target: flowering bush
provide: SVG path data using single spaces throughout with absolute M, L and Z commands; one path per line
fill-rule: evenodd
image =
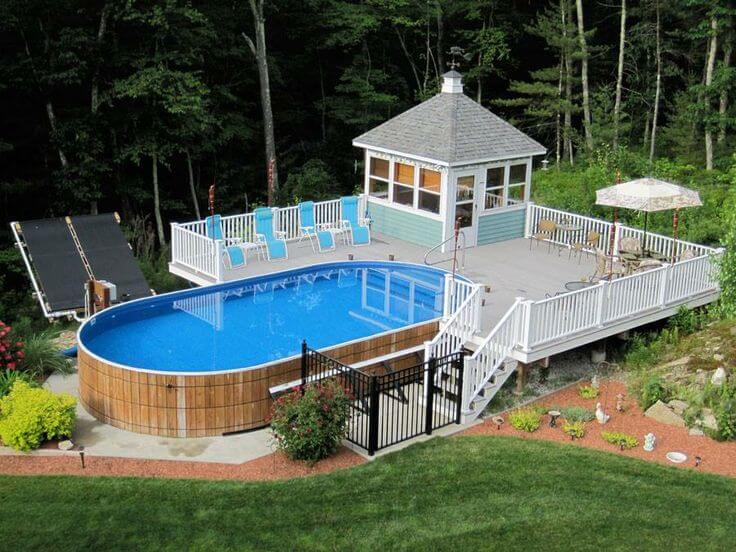
M 0 399 L 0 439 L 6 445 L 18 450 L 26 451 L 38 448 L 44 440 L 70 437 L 73 429 L 76 413 L 76 398 L 65 394 L 55 394 L 48 390 L 31 386 L 27 382 L 20 380 L 14 383 L 8 395 Z
M 292 459 L 302 460 L 313 463 L 326 457 L 335 452 L 346 435 L 350 400 L 346 392 L 336 381 L 329 381 L 307 386 L 303 391 L 299 389 L 277 399 L 273 404 L 271 426 L 279 449 Z
M 6 369 L 12 371 L 17 369 L 22 362 L 25 356 L 23 342 L 12 338 L 12 328 L 0 320 L 0 370 Z

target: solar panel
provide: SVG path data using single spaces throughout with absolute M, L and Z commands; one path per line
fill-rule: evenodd
M 78 239 L 96 280 L 108 280 L 117 286 L 117 298 L 122 301 L 125 296 L 130 299 L 135 299 L 151 295 L 150 289 L 140 268 L 113 213 L 96 215 L 78 216 L 70 218 Z
M 52 219 L 33 220 L 20 223 L 21 231 L 41 287 L 51 311 L 61 311 L 82 308 L 84 304 L 84 286 L 89 277 L 65 220 L 61 217 Z

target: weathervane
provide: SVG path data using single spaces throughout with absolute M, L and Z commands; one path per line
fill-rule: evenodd
M 467 61 L 473 56 L 470 54 L 466 54 L 463 48 L 456 46 L 451 46 L 449 52 L 450 56 L 453 57 L 451 61 L 447 63 L 451 70 L 456 70 L 460 65 L 461 60 Z

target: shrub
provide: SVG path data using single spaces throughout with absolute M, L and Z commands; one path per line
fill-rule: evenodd
M 610 432 L 604 431 L 600 434 L 604 441 L 619 446 L 622 450 L 635 448 L 639 444 L 636 438 L 627 434 L 619 432 Z
M 587 386 L 582 386 L 578 387 L 578 392 L 581 397 L 588 399 L 592 399 L 598 397 L 599 391 L 597 388 L 591 386 L 585 385 Z
M 24 357 L 20 364 L 20 368 L 31 373 L 41 375 L 47 375 L 55 372 L 66 373 L 71 370 L 71 365 L 68 359 L 64 357 L 53 342 L 50 332 L 42 332 L 33 335 L 25 342 L 24 353 Z
M 0 369 L 15 370 L 18 368 L 24 357 L 24 343 L 13 336 L 11 327 L 0 321 Z
M 645 373 L 641 375 L 640 382 L 636 385 L 632 386 L 632 390 L 637 398 L 639 404 L 643 411 L 651 406 L 658 401 L 668 402 L 672 391 L 660 375 L 656 374 L 647 374 Z
M 573 439 L 580 438 L 584 437 L 585 433 L 585 427 L 583 422 L 579 421 L 574 422 L 566 421 L 562 428 L 564 432 L 568 435 Z
M 587 422 L 593 420 L 595 417 L 595 413 L 593 410 L 579 406 L 572 406 L 559 409 L 564 419 L 568 422 Z
M 302 394 L 300 389 L 276 399 L 273 406 L 271 426 L 279 449 L 292 459 L 302 460 L 313 463 L 326 457 L 336 451 L 346 434 L 350 400 L 343 388 L 335 380 L 307 386 Z
M 530 433 L 535 431 L 541 426 L 541 414 L 537 409 L 531 408 L 524 408 L 511 412 L 509 418 L 511 425 L 515 428 L 522 431 L 530 432 Z
M 5 369 L 5 370 L 0 371 L 0 398 L 6 396 L 10 391 L 16 381 L 24 381 L 32 386 L 36 386 L 35 382 L 31 374 L 22 371 Z
M 35 388 L 23 381 L 16 381 L 11 389 L 9 394 L 0 400 L 0 438 L 4 444 L 17 450 L 28 451 L 39 447 L 44 440 L 60 438 L 69 438 L 74 427 L 76 399 L 70 395 L 62 394 L 57 395 L 45 389 Z

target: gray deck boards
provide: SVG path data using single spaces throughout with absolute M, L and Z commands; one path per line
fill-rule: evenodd
M 515 239 L 467 249 L 465 268 L 458 271 L 475 282 L 491 286 L 491 292 L 484 296 L 486 303 L 482 310 L 482 320 L 484 332 L 489 331 L 513 303 L 516 297 L 523 297 L 534 300 L 543 299 L 547 293 L 552 294 L 564 290 L 564 283 L 591 276 L 595 269 L 595 258 L 584 254 L 580 260 L 575 256 L 569 261 L 566 248 L 559 253 L 555 247 L 549 252 L 546 244 L 534 244 L 530 252 L 528 239 Z M 393 254 L 396 260 L 423 264 L 427 248 L 375 233 L 370 246 L 352 247 L 338 244 L 336 251 L 324 253 L 313 253 L 308 241 L 288 243 L 289 260 L 271 262 L 259 260 L 254 253 L 249 254 L 247 267 L 225 271 L 226 280 L 233 280 L 301 267 L 322 262 L 345 261 L 351 253 L 356 260 L 388 260 L 388 255 Z M 432 259 L 448 258 L 450 254 L 434 253 Z M 452 264 L 448 261 L 435 265 L 449 270 Z

